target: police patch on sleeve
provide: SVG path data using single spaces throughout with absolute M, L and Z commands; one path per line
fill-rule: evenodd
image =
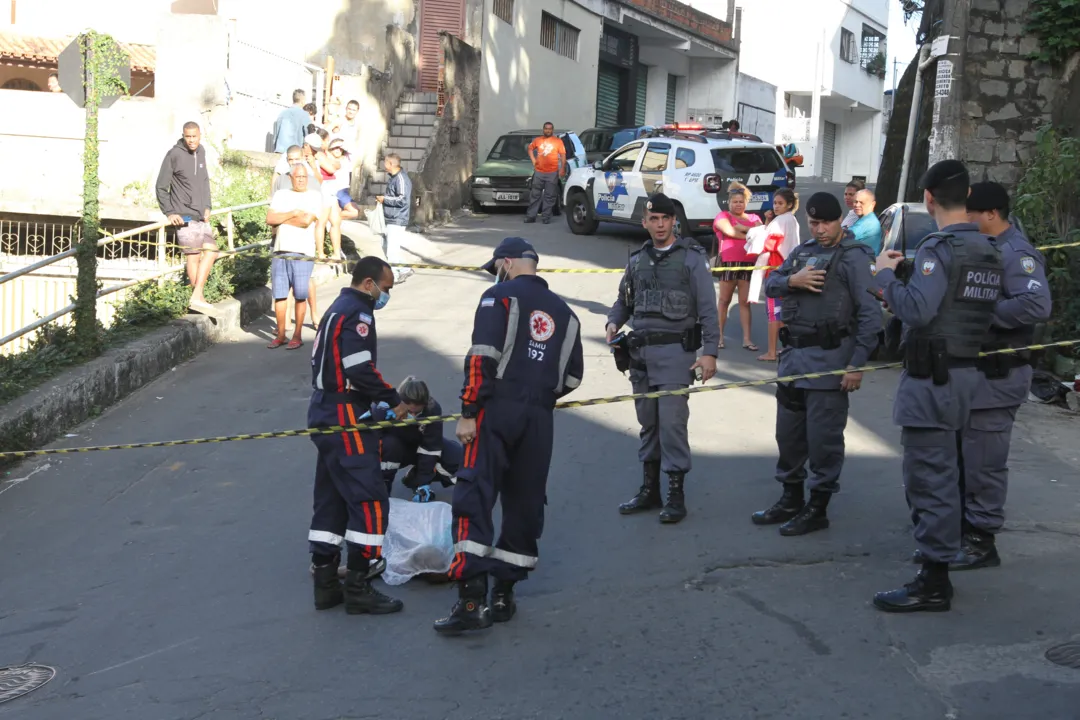
M 358 313 L 358 321 L 370 324 L 374 321 L 373 320 L 372 316 L 364 313 Z
M 545 342 L 551 338 L 555 331 L 555 323 L 552 317 L 548 313 L 538 310 L 534 310 L 530 316 L 529 324 L 529 328 L 532 339 L 537 342 Z
M 366 338 L 369 335 L 370 329 L 369 323 L 361 322 L 356 326 L 356 331 L 362 338 Z
M 481 302 L 480 307 L 484 308 L 489 307 L 493 307 L 495 303 L 495 298 L 484 298 Z
M 921 270 L 923 275 L 927 276 L 933 273 L 936 267 L 936 262 L 932 260 L 925 260 L 922 266 Z
M 1038 281 L 1033 279 L 1030 279 L 1027 285 L 1027 290 L 1037 290 L 1042 288 L 1042 284 Z
M 875 263 L 870 263 L 870 271 L 872 275 L 876 275 L 877 273 L 877 268 Z
M 1033 273 L 1035 269 L 1036 265 L 1034 258 L 1026 256 L 1021 259 L 1021 266 L 1024 271 L 1029 274 Z

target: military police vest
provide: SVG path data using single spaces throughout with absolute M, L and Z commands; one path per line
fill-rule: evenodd
M 635 317 L 661 317 L 674 321 L 683 320 L 690 316 L 693 291 L 690 273 L 686 261 L 687 247 L 675 244 L 669 251 L 653 254 L 646 248 L 635 254 L 632 269 L 633 306 Z
M 784 298 L 781 309 L 781 319 L 793 338 L 829 336 L 837 340 L 850 333 L 853 320 L 854 301 L 846 284 L 841 281 L 839 269 L 844 252 L 859 245 L 857 241 L 846 238 L 836 245 L 827 248 L 817 244 L 800 246 L 793 251 L 792 274 L 806 267 L 827 272 L 821 293 L 803 292 L 790 292 Z
M 966 359 L 977 358 L 990 328 L 994 309 L 1002 291 L 1004 268 L 1000 253 L 991 239 L 980 235 L 966 235 L 962 237 L 951 234 L 933 233 L 926 238 L 938 237 L 949 244 L 952 251 L 952 259 L 948 281 L 948 290 L 935 318 L 928 326 L 914 330 L 913 338 L 945 339 L 947 353 L 951 358 Z M 932 259 L 923 262 L 924 267 L 914 267 L 913 272 L 932 273 Z

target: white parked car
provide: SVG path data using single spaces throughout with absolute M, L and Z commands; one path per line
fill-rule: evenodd
M 653 193 L 663 192 L 675 202 L 677 209 L 677 232 L 684 237 L 711 231 L 715 216 L 727 207 L 727 187 L 733 180 L 745 184 L 753 194 L 747 212 L 762 213 L 771 208 L 773 195 L 779 188 L 794 187 L 794 174 L 789 171 L 776 147 L 754 136 L 737 133 L 707 131 L 687 126 L 671 126 L 652 131 L 647 136 L 624 145 L 603 160 L 572 172 L 566 182 L 564 193 L 565 212 L 570 230 L 576 234 L 593 234 L 601 221 L 641 225 L 646 198 Z

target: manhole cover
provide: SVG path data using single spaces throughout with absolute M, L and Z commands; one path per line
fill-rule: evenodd
M 55 669 L 47 666 L 31 664 L 0 668 L 0 703 L 18 698 L 41 687 L 52 679 L 56 673 Z
M 1074 641 L 1055 646 L 1051 648 L 1045 653 L 1045 657 L 1050 661 L 1064 667 L 1080 670 L 1080 642 Z

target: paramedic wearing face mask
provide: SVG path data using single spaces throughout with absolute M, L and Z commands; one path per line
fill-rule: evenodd
M 529 242 L 520 237 L 504 238 L 484 268 L 496 277 L 496 284 L 482 294 L 475 316 L 471 345 L 465 358 L 462 415 L 455 434 L 464 445 L 464 459 L 454 488 L 452 528 L 455 554 L 448 574 L 458 582 L 459 598 L 449 616 L 434 623 L 439 634 L 454 635 L 510 620 L 515 613 L 514 583 L 525 579 L 538 562 L 538 543 L 543 525 L 547 478 L 552 454 L 555 401 L 579 387 L 584 371 L 579 319 L 536 273 L 539 256 Z M 497 498 L 501 501 L 502 527 L 496 536 L 491 513 Z M 495 579 L 489 602 L 487 591 L 489 573 Z
M 327 610 L 344 602 L 348 614 L 386 614 L 402 610 L 403 602 L 380 593 L 371 583 L 385 568 L 382 547 L 388 520 L 389 499 L 380 464 L 379 433 L 373 429 L 310 436 L 319 451 L 314 486 L 314 509 L 308 540 L 313 564 L 315 609 Z M 384 380 L 377 368 L 377 340 L 374 313 L 388 303 L 395 278 L 389 265 L 379 257 L 362 257 L 354 268 L 351 286 L 342 290 L 321 321 L 312 351 L 312 393 L 308 413 L 308 426 L 313 428 L 356 425 L 373 404 L 384 403 L 400 418 L 409 412 L 396 390 Z M 337 576 L 343 545 L 348 548 L 344 587 Z

